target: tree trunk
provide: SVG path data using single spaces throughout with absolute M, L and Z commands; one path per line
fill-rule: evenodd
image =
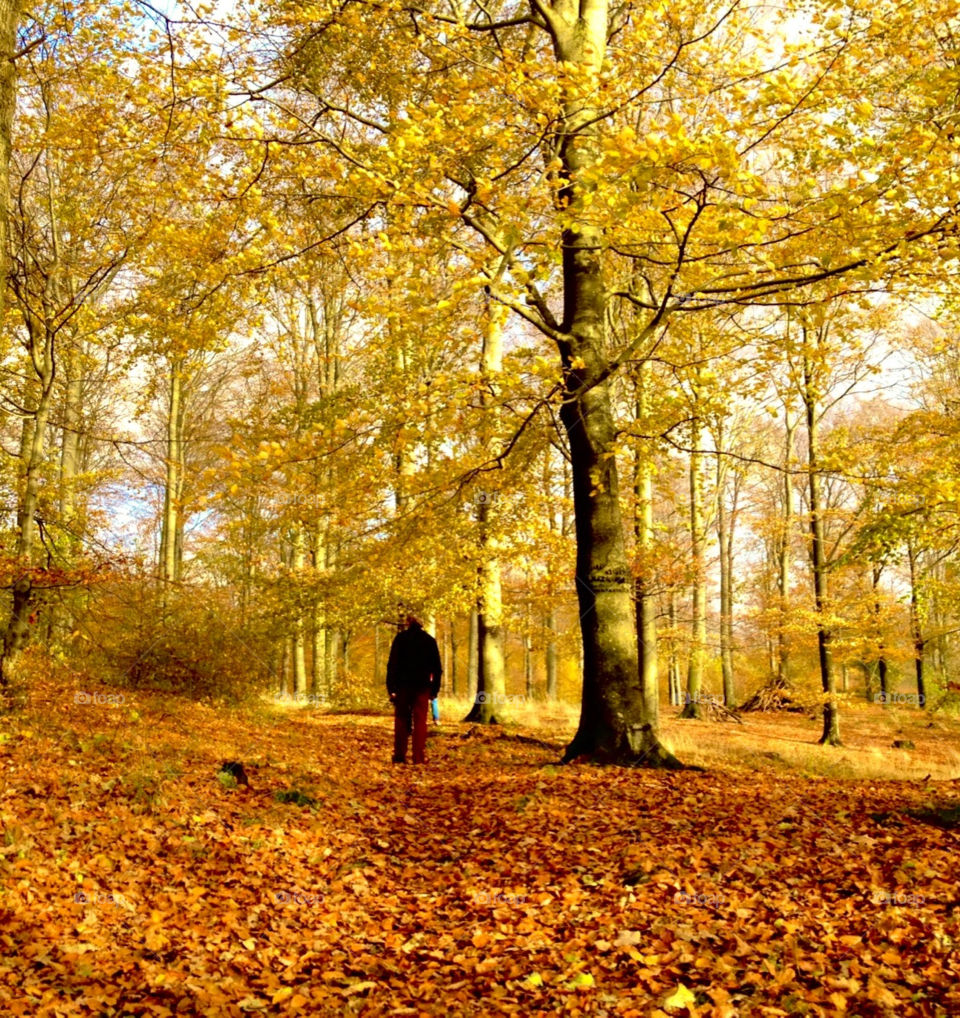
M 691 636 L 685 704 L 680 718 L 701 718 L 703 713 L 701 707 L 703 674 L 706 645 L 706 593 L 703 491 L 701 471 L 701 435 L 700 422 L 695 416 L 691 422 L 691 449 L 689 469 L 690 499 L 691 556 L 693 570 Z
M 498 515 L 499 505 L 492 492 L 480 492 L 477 507 L 477 523 L 479 547 L 478 594 L 478 613 L 479 667 L 477 694 L 465 721 L 492 724 L 498 724 L 497 706 L 505 701 L 505 684 L 502 621 L 503 613 L 501 572 L 494 521 Z M 502 371 L 502 333 L 507 308 L 488 300 L 481 358 L 481 378 L 485 381 L 480 400 L 485 409 L 483 426 L 488 439 L 498 433 L 498 412 L 490 404 L 495 397 L 497 381 Z
M 314 696 L 325 697 L 329 695 L 329 690 L 326 684 L 326 673 L 325 669 L 327 636 L 324 596 L 318 592 L 313 605 L 311 669 L 310 685 Z M 313 535 L 312 560 L 315 576 L 326 569 L 326 545 L 323 524 L 317 520 Z M 377 676 L 380 677 L 379 656 L 380 652 L 379 627 L 375 631 L 375 667 Z
M 789 683 L 788 667 L 789 653 L 789 640 L 788 636 L 791 560 L 790 556 L 794 493 L 790 467 L 797 421 L 790 422 L 788 409 L 786 411 L 785 456 L 783 476 L 784 494 L 784 503 L 778 552 L 778 649 L 776 678 L 778 687 L 786 687 Z
M 39 502 L 41 474 L 45 449 L 46 431 L 55 378 L 54 334 L 35 318 L 26 316 L 32 358 L 38 367 L 40 385 L 37 406 L 31 415 L 24 420 L 20 460 L 23 471 L 21 494 L 18 506 L 16 552 L 20 573 L 14 580 L 12 591 L 12 608 L 4 638 L 2 656 L 0 660 L 0 688 L 8 689 L 13 679 L 17 660 L 28 640 L 33 587 L 29 570 L 34 551 L 37 529 L 36 519 Z
M 51 542 L 61 563 L 69 567 L 74 563 L 79 545 L 79 535 L 77 530 L 76 480 L 78 471 L 80 438 L 79 432 L 82 390 L 82 377 L 77 357 L 65 358 L 68 378 L 64 387 L 64 401 L 61 419 L 61 436 L 59 482 L 59 529 L 62 536 Z M 66 593 L 61 591 L 57 600 L 51 607 L 49 621 L 51 642 L 61 640 L 70 630 L 70 617 Z
M 677 618 L 676 607 L 676 593 L 675 588 L 671 587 L 668 593 L 667 609 L 668 615 L 668 623 L 671 633 L 669 644 L 668 669 L 668 676 L 670 703 L 674 706 L 680 705 L 682 697 L 681 692 L 681 671 L 679 657 L 677 650 L 676 629 Z
M 917 553 L 911 541 L 907 545 L 910 580 L 910 629 L 914 652 L 914 661 L 918 701 L 921 708 L 925 708 L 926 703 L 925 686 L 925 657 L 926 641 L 924 637 L 921 619 L 919 589 L 919 579 L 917 567 Z
M 0 280 L 6 281 L 7 277 L 9 227 L 8 222 L 8 213 L 10 201 L 9 170 L 11 151 L 11 135 L 17 95 L 16 67 L 14 58 L 17 42 L 17 32 L 23 0 L 0 0 Z M 6 283 L 0 287 L 0 324 L 2 324 L 5 305 Z
M 819 395 L 814 380 L 812 359 L 810 354 L 808 329 L 804 328 L 803 365 L 804 399 L 808 438 L 808 475 L 810 510 L 811 553 L 817 621 L 817 641 L 822 690 L 825 696 L 823 711 L 823 730 L 819 743 L 834 746 L 841 745 L 839 729 L 839 713 L 836 698 L 836 682 L 832 658 L 832 634 L 827 622 L 828 601 L 827 580 L 827 568 L 819 468 Z
M 545 641 L 545 693 L 548 701 L 553 702 L 558 698 L 557 646 L 556 615 L 554 608 L 550 607 L 544 619 Z M 553 426 L 551 421 L 545 445 L 543 468 L 543 491 L 551 500 L 548 518 L 548 527 L 552 533 L 558 529 L 557 515 L 552 500 L 554 488 L 553 482 L 551 434 Z M 564 521 L 561 514 L 559 525 L 560 534 L 564 534 Z
M 470 701 L 475 701 L 479 686 L 479 653 L 478 649 L 479 641 L 479 617 L 475 609 L 470 612 L 469 623 L 468 643 L 467 694 Z
M 374 681 L 378 686 L 385 685 L 386 679 L 382 654 L 382 640 L 380 627 L 379 623 L 374 626 Z
M 546 696 L 550 702 L 558 700 L 557 646 L 556 635 L 556 621 L 555 612 L 551 609 L 547 614 L 545 623 L 546 637 L 545 660 L 546 686 Z
M 583 649 L 583 691 L 579 727 L 563 758 L 568 761 L 580 756 L 619 764 L 679 765 L 660 745 L 655 719 L 647 716 L 638 677 L 638 658 L 631 577 L 625 549 L 615 450 L 617 436 L 609 391 L 606 332 L 607 296 L 602 263 L 605 240 L 588 207 L 591 185 L 586 181 L 600 157 L 597 123 L 603 118 L 596 101 L 602 86 L 600 76 L 608 39 L 608 0 L 562 0 L 554 5 L 537 7 L 552 39 L 555 59 L 571 69 L 563 77 L 560 116 L 555 135 L 561 185 L 555 196 L 565 224 L 560 237 L 563 319 L 554 334 L 561 360 L 563 389 L 560 416 L 570 444 L 577 547 L 576 578 Z
M 346 682 L 349 673 L 350 663 L 351 633 L 350 629 L 342 629 L 339 631 L 338 662 L 338 674 L 341 682 Z
M 887 699 L 887 663 L 881 615 L 882 608 L 878 592 L 882 566 L 874 564 L 872 571 L 872 586 L 874 597 L 873 603 L 877 643 L 877 654 L 876 669 L 878 678 L 881 703 L 885 706 Z
M 528 703 L 532 703 L 534 699 L 534 690 L 533 639 L 529 632 L 524 635 L 524 663 L 525 685 L 525 695 Z
M 295 596 L 295 613 L 292 638 L 293 674 L 294 692 L 299 698 L 307 692 L 306 647 L 307 626 L 306 613 L 300 588 L 306 563 L 304 525 L 298 520 L 294 525 L 292 536 L 292 558 L 291 567 L 293 592 Z
M 718 535 L 720 558 L 720 622 L 719 631 L 724 704 L 731 710 L 736 702 L 733 656 L 733 595 L 732 591 L 733 547 L 733 529 L 728 522 L 726 509 L 721 500 L 718 504 Z
M 160 577 L 163 589 L 162 595 L 165 606 L 170 592 L 170 586 L 180 579 L 180 560 L 178 556 L 178 534 L 182 533 L 179 517 L 181 512 L 180 501 L 182 486 L 181 468 L 183 460 L 182 442 L 184 417 L 183 404 L 183 362 L 179 359 L 170 361 L 170 389 L 167 422 L 164 500 L 161 524 L 160 561 Z
M 450 692 L 451 696 L 455 697 L 459 695 L 458 687 L 459 683 L 458 657 L 457 620 L 456 616 L 451 616 L 449 622 L 450 656 L 450 665 L 449 672 Z
M 637 569 L 635 584 L 635 621 L 638 644 L 638 667 L 644 714 L 655 730 L 659 730 L 659 680 L 656 611 L 656 599 L 652 587 L 653 497 L 653 465 L 649 448 L 638 446 L 635 452 L 634 473 L 634 527 L 636 547 Z M 636 418 L 644 423 L 650 415 L 649 362 L 643 361 L 639 367 L 637 381 Z

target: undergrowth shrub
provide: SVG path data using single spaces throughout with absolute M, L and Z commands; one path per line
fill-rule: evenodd
M 90 635 L 82 645 L 87 670 L 111 684 L 128 688 L 172 693 L 198 699 L 223 700 L 236 703 L 262 691 L 268 684 L 273 663 L 270 659 L 271 641 L 255 625 L 241 624 L 239 613 L 222 592 L 210 589 L 177 591 L 164 599 L 158 589 L 148 583 L 128 581 L 100 591 L 96 603 L 90 605 L 85 629 Z

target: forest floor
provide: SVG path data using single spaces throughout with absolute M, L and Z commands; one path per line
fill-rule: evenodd
M 448 723 L 431 729 L 425 768 L 390 765 L 391 718 L 269 706 L 228 710 L 150 694 L 125 693 L 123 704 L 86 702 L 117 691 L 52 678 L 31 682 L 26 710 L 0 719 L 0 1015 L 505 1015 L 691 1016 L 784 1015 L 892 1016 L 960 1014 L 960 877 L 956 866 L 960 817 L 960 722 L 914 710 L 850 709 L 842 716 L 843 749 L 815 746 L 819 724 L 800 715 L 751 715 L 744 724 L 677 721 L 665 706 L 665 739 L 681 758 L 707 770 L 664 773 L 555 763 L 576 714 L 560 712 L 546 727 L 498 729 Z M 244 762 L 250 787 L 233 787 L 216 774 L 225 758 Z M 916 750 L 890 748 L 893 738 L 911 740 Z

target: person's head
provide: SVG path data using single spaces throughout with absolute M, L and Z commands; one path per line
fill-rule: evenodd
M 405 619 L 405 625 L 407 629 L 411 629 L 416 628 L 421 629 L 423 628 L 422 623 L 419 618 L 411 613 L 407 613 Z

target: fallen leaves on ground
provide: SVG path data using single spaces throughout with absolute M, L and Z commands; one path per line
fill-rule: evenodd
M 7 1015 L 239 1015 L 247 1014 L 732 1016 L 743 1015 L 943 1015 L 960 1013 L 957 832 L 919 819 L 926 808 L 955 809 L 959 798 L 952 783 L 858 782 L 724 771 L 672 773 L 555 765 L 557 755 L 534 740 L 511 739 L 499 731 L 450 725 L 430 735 L 426 768 L 390 766 L 390 718 L 248 714 L 141 696 L 108 708 L 74 703 L 71 694 L 51 689 L 49 699 L 0 724 L 0 821 L 0 1013 Z M 216 778 L 223 758 L 243 759 L 251 787 L 231 788 Z

